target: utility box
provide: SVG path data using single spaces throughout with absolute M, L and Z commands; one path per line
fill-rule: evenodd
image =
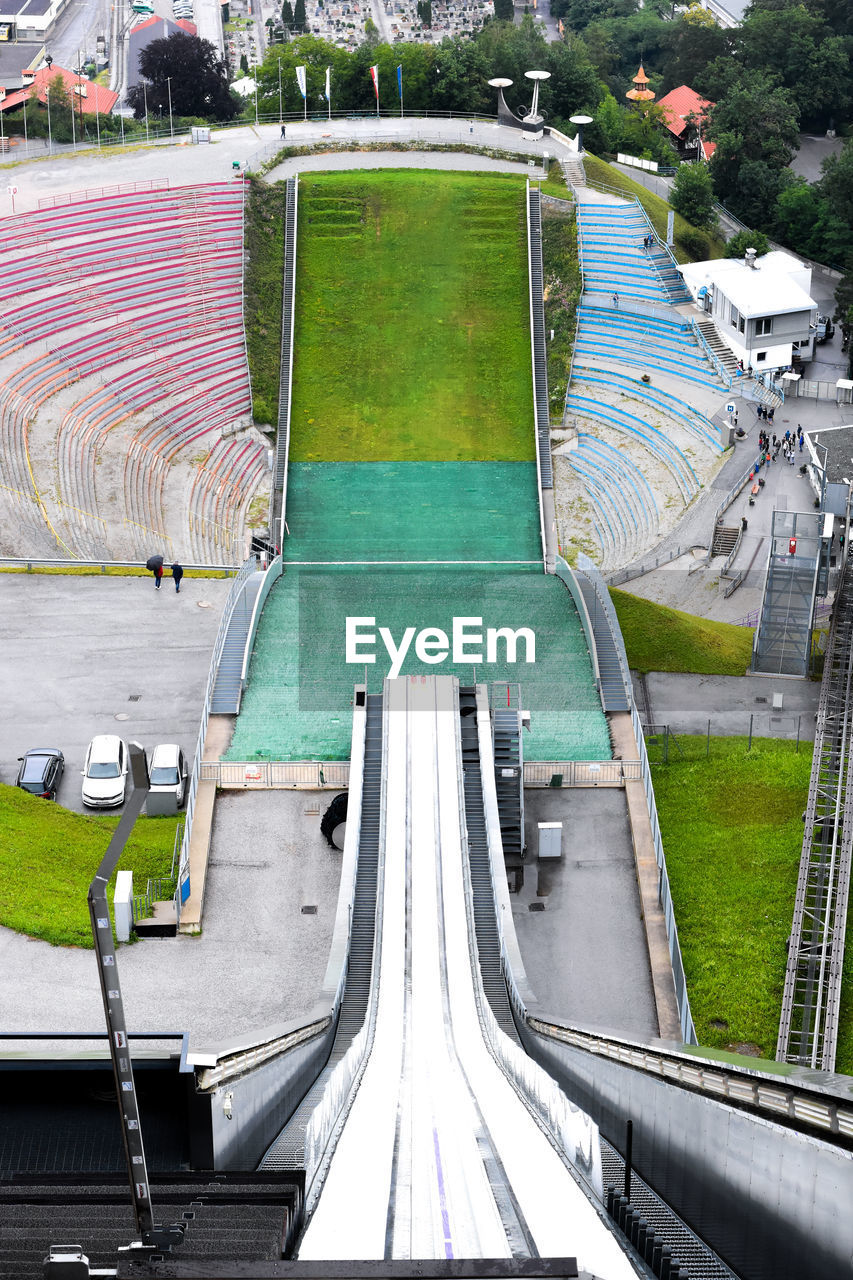
M 559 859 L 562 855 L 562 822 L 539 822 L 538 827 L 538 856 L 540 860 Z
M 129 870 L 119 870 L 117 874 L 113 901 L 116 938 L 120 942 L 128 942 L 133 922 L 132 917 L 133 873 Z

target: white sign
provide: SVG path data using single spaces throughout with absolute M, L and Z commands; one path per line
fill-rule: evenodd
M 10 185 L 6 187 L 8 193 L 13 196 L 18 193 L 18 189 L 16 185 Z

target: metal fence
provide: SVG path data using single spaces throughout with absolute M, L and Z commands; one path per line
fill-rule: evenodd
M 302 789 L 323 790 L 345 788 L 349 785 L 350 761 L 307 761 L 297 762 L 258 760 L 254 761 L 204 761 L 200 768 L 200 781 L 212 783 L 222 789 L 258 790 L 279 789 Z M 572 761 L 524 762 L 524 786 L 538 788 L 561 788 L 609 786 L 621 787 L 627 779 L 636 780 L 642 776 L 640 760 L 611 760 L 586 762 Z
M 587 556 L 581 555 L 579 564 L 595 588 L 602 608 L 609 622 L 630 703 L 632 723 L 640 757 L 640 773 L 644 788 L 659 874 L 659 901 L 663 910 L 683 1039 L 687 1043 L 698 1043 L 691 1013 L 665 857 L 660 830 L 648 755 L 643 734 L 643 729 L 632 693 L 632 684 L 629 666 L 619 623 L 605 583 L 594 563 Z
M 853 388 L 838 388 L 835 382 L 802 379 L 795 384 L 796 390 L 787 392 L 790 398 L 809 398 L 834 402 L 838 404 L 853 404 Z
M 177 894 L 179 903 L 185 902 L 190 892 L 189 867 L 189 853 L 195 805 L 200 777 L 205 740 L 210 713 L 211 700 L 219 663 L 232 614 L 248 579 L 257 571 L 257 559 L 251 555 L 237 573 L 228 595 L 213 648 L 202 710 L 201 720 L 188 791 L 184 827 L 180 853 Z
M 596 762 L 563 761 L 541 762 L 524 761 L 524 786 L 538 788 L 560 788 L 608 786 L 623 787 L 626 780 L 638 780 L 641 776 L 640 760 L 615 760 Z
M 200 781 L 215 783 L 217 787 L 231 789 L 334 789 L 349 786 L 350 765 L 348 761 L 311 761 L 295 762 L 264 760 L 235 762 L 231 761 L 206 761 L 201 764 Z
M 653 561 L 644 561 L 640 565 L 619 570 L 607 575 L 606 580 L 608 586 L 617 586 L 623 583 L 650 573 L 655 569 L 676 559 L 690 552 L 691 547 L 679 545 L 655 556 Z

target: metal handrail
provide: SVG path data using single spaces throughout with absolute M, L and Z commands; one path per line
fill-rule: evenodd
M 731 389 L 733 381 L 732 376 L 725 367 L 719 357 L 712 349 L 705 336 L 701 331 L 695 318 L 691 318 L 690 323 L 693 334 L 698 343 L 708 357 L 727 389 Z
M 533 288 L 533 251 L 531 214 L 533 206 L 534 192 L 528 179 L 526 185 L 526 215 L 528 270 L 528 290 L 530 325 L 531 363 L 533 399 L 535 448 L 536 452 L 540 537 L 543 566 L 547 572 L 547 546 L 544 521 L 543 484 L 537 380 Z M 550 417 L 545 425 L 547 433 L 550 433 Z M 540 262 L 541 260 L 541 216 L 540 218 Z M 547 403 L 547 390 L 543 400 Z
M 212 696 L 221 656 L 232 615 L 247 581 L 257 570 L 257 558 L 253 555 L 246 560 L 237 573 L 228 594 L 213 647 L 202 709 L 201 720 L 187 796 L 184 826 L 178 870 L 178 897 L 181 903 L 190 893 L 189 854 L 194 812 Z
M 603 612 L 609 624 L 621 670 L 627 696 L 641 764 L 643 784 L 659 873 L 659 901 L 663 910 L 683 1039 L 687 1043 L 698 1043 L 692 1017 L 676 923 L 649 762 L 642 726 L 633 696 L 631 676 L 623 639 L 617 616 L 605 583 L 597 567 L 589 557 L 582 553 L 579 557 L 579 567 L 595 590 Z

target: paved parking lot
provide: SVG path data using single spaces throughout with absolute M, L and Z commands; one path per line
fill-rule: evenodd
M 14 785 L 19 755 L 36 746 L 58 746 L 66 756 L 66 771 L 59 790 L 58 803 L 81 812 L 80 775 L 88 742 L 96 734 L 112 733 L 139 741 L 149 750 L 159 742 L 177 742 L 193 758 L 212 647 L 230 580 L 185 578 L 178 596 L 167 578 L 156 592 L 151 578 L 0 574 L 0 782 Z

